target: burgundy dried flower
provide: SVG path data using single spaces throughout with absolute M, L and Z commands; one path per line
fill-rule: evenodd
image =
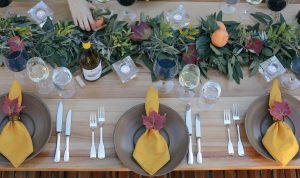
M 144 40 L 148 40 L 151 37 L 152 33 L 152 29 L 150 25 L 144 22 L 140 22 L 139 24 L 133 25 L 131 27 L 132 34 L 130 38 L 132 41 L 139 42 Z
M 261 39 L 257 38 L 249 38 L 249 39 L 245 47 L 247 49 L 253 53 L 256 53 L 257 57 L 261 52 L 263 47 L 263 41 Z
M 163 128 L 164 128 L 166 120 L 166 115 L 159 115 L 157 112 L 153 111 L 151 112 L 150 112 L 149 116 L 142 116 L 143 122 L 144 126 L 145 124 L 146 129 L 152 129 L 159 130 Z
M 196 64 L 199 59 L 198 60 L 197 54 L 196 45 L 192 44 L 194 45 L 188 45 L 188 47 L 187 51 L 182 53 L 182 60 L 187 64 Z
M 15 36 L 11 37 L 8 41 L 9 51 L 11 52 L 18 51 L 22 51 L 24 47 L 24 41 L 19 38 L 21 37 L 17 36 Z
M 275 100 L 273 107 L 274 108 L 269 109 L 270 113 L 276 121 L 277 120 L 281 120 L 289 116 L 291 112 L 291 109 L 288 104 L 287 101 L 284 100 L 283 102 L 276 102 Z
M 3 101 L 2 108 L 4 114 L 10 117 L 20 116 L 19 115 L 19 114 L 22 110 L 24 108 L 23 106 L 19 106 L 18 103 L 18 98 L 11 100 L 7 97 L 5 97 Z

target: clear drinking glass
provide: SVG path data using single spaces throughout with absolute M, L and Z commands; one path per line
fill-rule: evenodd
M 42 58 L 38 57 L 34 57 L 30 59 L 29 59 L 27 63 L 27 68 L 26 66 L 28 77 L 36 84 L 38 92 L 38 93 L 43 94 L 49 94 L 54 88 L 52 81 L 49 78 L 50 70 L 48 66 L 44 60 Z
M 220 9 L 223 13 L 230 14 L 234 13 L 236 10 L 236 9 L 233 5 L 237 4 L 239 1 L 240 0 L 224 0 L 225 3 L 222 3 L 220 7 Z
M 15 72 L 14 76 L 16 80 L 23 84 L 25 79 L 25 75 L 24 70 L 26 68 L 26 64 L 29 58 L 29 57 L 26 51 L 24 50 L 22 51 L 14 51 L 9 53 L 5 55 L 4 59 L 4 63 L 8 69 L 14 72 Z
M 205 82 L 201 90 L 200 97 L 200 107 L 204 107 L 206 109 L 211 109 L 218 100 L 220 98 L 221 94 L 221 85 L 216 81 L 210 80 L 206 82 Z
M 71 98 L 75 93 L 75 86 L 73 77 L 69 69 L 65 67 L 58 67 L 53 70 L 52 80 L 55 87 L 58 91 L 59 96 L 63 98 Z
M 186 100 L 190 99 L 191 98 L 195 95 L 195 93 L 194 89 L 199 85 L 200 79 L 200 70 L 198 66 L 193 64 L 189 64 L 185 65 L 180 74 L 179 78 L 179 82 L 181 86 L 178 90 L 178 94 L 181 99 Z
M 174 87 L 174 83 L 173 79 L 174 79 L 178 72 L 178 66 L 176 60 L 168 59 L 161 58 L 163 59 L 157 59 L 154 64 L 153 69 L 153 71 L 156 77 L 160 80 L 156 86 L 159 92 L 163 93 L 167 93 L 171 92 Z
M 300 87 L 300 82 L 297 77 L 299 77 L 300 75 L 300 57 L 295 57 L 292 61 L 290 67 L 290 68 L 293 73 L 289 72 L 289 71 L 285 74 L 280 77 L 280 82 L 282 86 L 283 87 L 288 90 L 294 90 Z

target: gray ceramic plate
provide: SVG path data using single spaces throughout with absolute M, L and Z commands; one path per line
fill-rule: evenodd
M 142 175 L 149 176 L 149 174 L 144 171 L 134 159 L 132 155 L 134 150 L 135 144 L 139 138 L 146 129 L 142 123 L 142 115 L 145 115 L 145 108 L 144 104 L 139 104 L 130 109 L 122 115 L 117 124 L 114 131 L 114 143 L 116 152 L 118 157 L 123 164 L 131 170 L 137 173 Z M 159 114 L 167 114 L 167 119 L 166 126 L 160 132 L 165 139 L 169 147 L 170 155 L 170 161 L 164 166 L 153 176 L 157 176 L 164 175 L 170 172 L 176 168 L 181 162 L 184 158 L 187 152 L 188 148 L 188 132 L 184 121 L 178 113 L 170 107 L 160 104 L 159 109 Z
M 269 108 L 268 104 L 269 102 L 269 94 L 259 98 L 252 103 L 249 108 L 247 112 L 245 120 L 245 124 L 246 134 L 250 143 L 258 153 L 259 153 L 267 159 L 274 160 L 265 148 L 262 143 L 262 139 L 267 129 L 273 122 L 268 110 Z M 300 103 L 297 99 L 290 95 L 286 94 L 282 94 L 283 98 L 287 101 L 292 110 L 292 112 L 289 118 L 285 119 L 285 121 L 290 127 L 293 131 L 299 143 L 300 140 L 300 113 L 299 106 L 300 108 Z M 294 159 L 298 159 L 300 156 L 300 152 L 298 152 Z
M 46 105 L 37 97 L 33 95 L 26 93 L 22 93 L 23 98 L 22 105 L 25 106 L 25 107 L 21 113 L 21 117 L 20 115 L 21 120 L 24 124 L 28 130 L 32 138 L 33 144 L 33 153 L 25 160 L 27 161 L 33 158 L 40 153 L 45 144 L 48 143 L 49 138 L 50 138 L 52 126 L 50 113 Z M 7 117 L 3 114 L 2 109 L 1 107 L 0 110 L 0 132 L 8 121 Z M 9 162 L 6 158 L 1 155 L 0 156 L 0 162 L 3 163 L 9 163 Z M 4 98 L 7 94 L 0 96 L 0 106 L 2 107 L 2 102 Z

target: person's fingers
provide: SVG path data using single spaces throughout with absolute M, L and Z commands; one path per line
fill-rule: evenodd
M 87 31 L 88 31 L 92 30 L 90 29 L 90 25 L 86 16 L 85 18 L 84 16 L 83 20 L 84 26 Z
M 78 26 L 78 22 L 77 18 L 72 15 L 72 18 L 75 26 Z
M 87 16 L 91 29 L 92 28 L 94 31 L 96 27 L 95 26 L 95 22 L 91 14 L 88 14 L 88 18 Z
M 91 3 L 87 2 L 86 2 L 88 7 L 91 9 L 96 9 L 96 6 Z
M 80 18 L 78 18 L 78 22 L 81 29 L 84 30 L 85 30 L 85 27 L 82 19 Z

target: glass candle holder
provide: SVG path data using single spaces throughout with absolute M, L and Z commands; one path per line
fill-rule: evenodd
M 263 76 L 266 81 L 269 82 L 275 78 L 281 75 L 286 72 L 286 70 L 280 62 L 276 56 L 274 56 L 272 57 L 260 64 L 259 71 Z
M 137 76 L 138 70 L 131 57 L 129 56 L 128 56 L 122 60 L 118 61 L 112 65 L 115 72 L 116 72 L 122 83 L 126 83 Z
M 174 31 L 178 29 L 178 27 L 183 28 L 189 25 L 191 21 L 191 20 L 188 14 L 187 14 L 183 5 L 179 5 L 176 9 L 170 10 L 165 13 L 165 18 L 168 23 L 169 21 L 172 27 Z
M 43 26 L 46 23 L 48 16 L 52 21 L 53 19 L 54 12 L 50 9 L 48 5 L 42 1 L 41 1 L 33 7 L 27 12 L 30 18 L 37 24 L 42 28 Z

